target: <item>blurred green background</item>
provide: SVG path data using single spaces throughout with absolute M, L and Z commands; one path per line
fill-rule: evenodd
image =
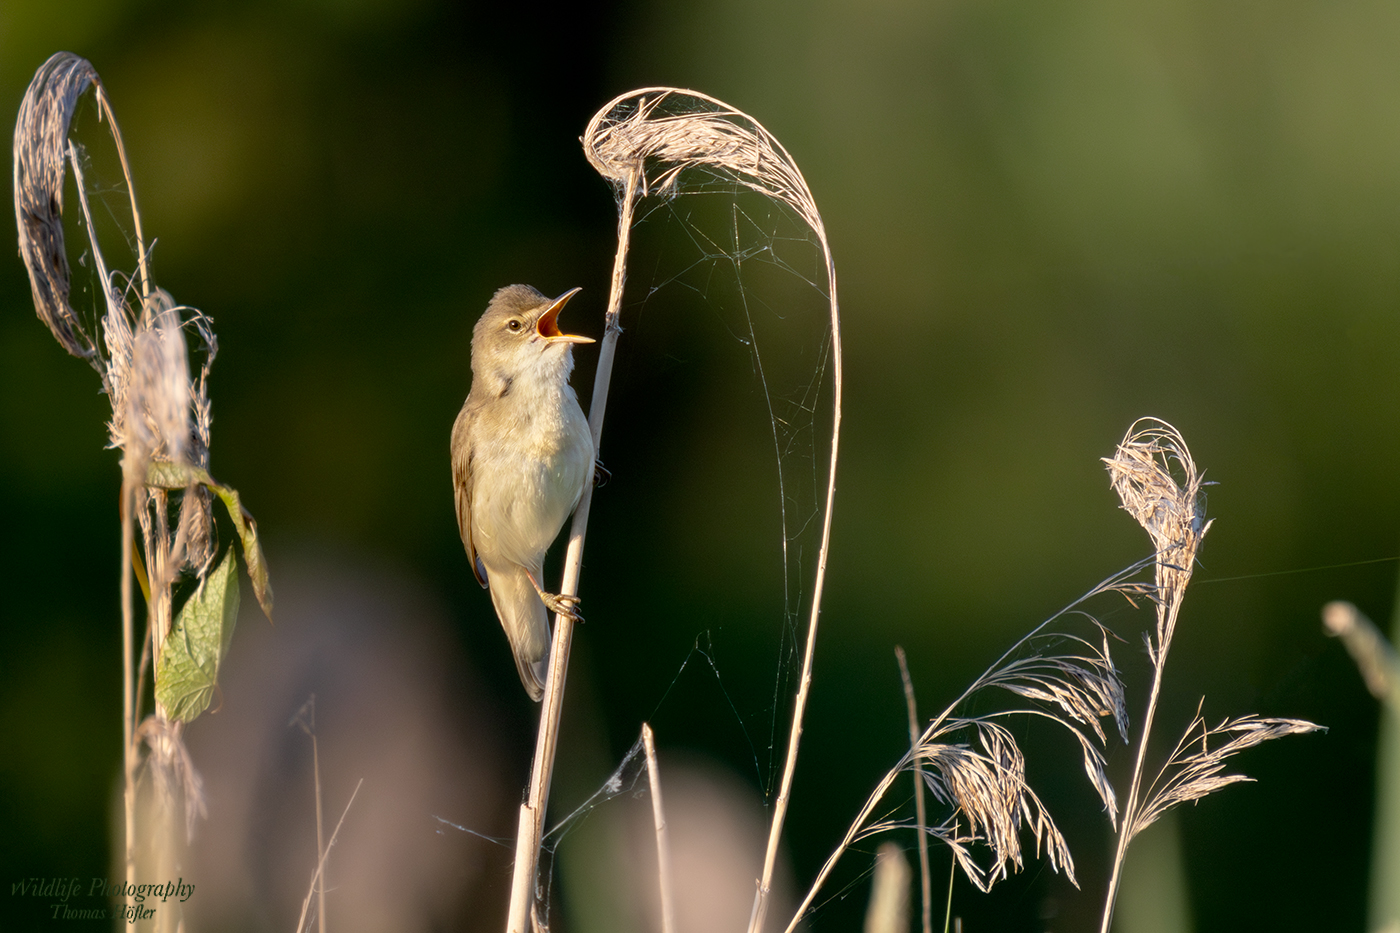
M 213 474 L 238 487 L 263 529 L 276 585 L 279 551 L 334 551 L 404 570 L 446 607 L 463 650 L 499 717 L 507 786 L 519 786 L 528 767 L 533 719 L 493 615 L 466 566 L 452 516 L 446 440 L 468 385 L 469 330 L 495 287 L 523 280 L 551 294 L 582 285 L 565 323 L 598 336 L 615 238 L 612 193 L 584 162 L 577 140 L 592 112 L 617 93 L 653 83 L 699 88 L 756 115 L 793 153 L 823 209 L 842 285 L 847 407 L 828 594 L 787 842 L 793 873 L 805 885 L 906 738 L 893 645 L 907 648 L 923 708 L 936 710 L 1027 628 L 1148 549 L 1146 537 L 1116 506 L 1100 462 L 1136 417 L 1157 414 L 1180 428 L 1210 480 L 1211 529 L 1170 662 L 1161 734 L 1177 732 L 1204 693 L 1208 720 L 1245 712 L 1314 719 L 1332 731 L 1251 751 L 1237 766 L 1257 779 L 1181 812 L 1181 843 L 1196 930 L 1364 929 L 1377 712 L 1343 650 L 1320 633 L 1319 606 L 1339 597 L 1386 621 L 1396 587 L 1400 389 L 1400 9 L 1390 3 L 1049 0 L 469 5 L 417 0 L 174 3 L 157 0 L 8 0 L 0 9 L 0 122 L 9 127 L 31 74 L 56 49 L 76 51 L 98 67 L 123 126 L 159 283 L 214 318 L 221 348 L 213 375 Z M 771 465 L 771 447 L 736 452 L 717 440 L 710 344 L 669 323 L 651 271 L 632 268 L 626 326 L 667 340 L 623 340 L 601 457 L 614 475 L 595 499 L 575 666 L 601 750 L 564 752 L 557 797 L 577 803 L 653 720 L 662 746 L 724 762 L 762 794 L 787 707 L 772 691 L 783 643 L 767 591 L 746 575 L 751 539 L 773 532 L 706 498 Z M 102 873 L 119 745 L 117 454 L 104 449 L 107 405 L 92 371 L 64 354 L 35 316 L 19 259 L 0 264 L 0 550 L 7 573 L 0 699 L 11 742 L 0 771 L 1 878 Z M 1082 893 L 1036 863 L 986 898 L 960 886 L 955 907 L 973 930 L 1091 929 L 1103 894 L 1109 839 L 1070 747 L 1029 734 L 1033 773 L 1075 849 Z M 811 929 L 855 929 L 874 843 L 853 856 Z M 1113 624 L 1141 718 L 1144 615 L 1123 613 Z M 575 382 L 586 401 L 594 356 L 583 351 Z M 717 662 L 685 664 L 698 641 Z M 500 880 L 511 855 L 490 849 Z

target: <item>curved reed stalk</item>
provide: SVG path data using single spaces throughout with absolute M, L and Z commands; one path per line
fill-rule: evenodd
M 791 207 L 819 238 L 827 273 L 834 379 L 834 411 L 827 489 L 806 647 L 784 766 L 750 924 L 753 933 L 762 929 L 789 800 L 809 690 L 829 546 L 841 417 L 842 359 L 835 268 L 822 219 L 800 170 L 785 149 L 756 119 L 706 94 L 677 88 L 651 87 L 622 94 L 602 107 L 591 119 L 581 141 L 590 164 L 615 187 L 619 201 L 618 246 L 611 280 L 605 336 L 602 343 L 589 418 L 596 447 L 599 443 L 617 335 L 632 223 L 638 201 L 651 194 L 666 197 L 676 193 L 690 169 L 705 169 Z M 557 617 L 529 794 L 521 809 L 507 933 L 526 933 L 538 867 L 538 855 L 553 763 L 572 628 L 570 621 Z M 591 497 L 588 488 L 573 519 L 561 593 L 575 595 Z
M 125 391 L 129 369 L 118 332 L 116 348 L 109 333 L 107 357 L 95 332 L 91 332 L 69 303 L 71 272 L 67 259 L 62 216 L 64 179 L 70 162 L 76 174 L 81 172 L 81 161 L 69 138 L 69 130 L 79 99 L 91 88 L 115 143 L 128 188 L 140 262 L 143 298 L 151 292 L 138 213 L 123 142 L 102 81 L 90 62 L 69 52 L 53 54 L 35 73 L 18 111 L 13 144 L 13 187 L 20 251 L 28 269 L 36 312 L 68 353 L 88 361 L 97 371 L 113 404 L 112 438 L 116 443 L 127 414 Z M 136 804 L 135 795 L 137 688 L 133 665 L 134 634 L 131 581 L 135 492 L 129 476 L 124 479 L 121 498 L 122 534 L 123 751 L 125 854 L 127 881 L 134 881 Z M 104 294 L 107 321 L 128 323 L 122 299 L 116 294 L 93 231 L 85 187 L 79 174 L 77 188 Z
M 183 725 L 206 709 L 236 613 L 238 585 L 209 584 L 215 555 L 211 492 L 228 503 L 261 604 L 270 617 L 271 595 L 252 517 L 243 512 L 236 491 L 214 482 L 207 472 L 210 417 L 207 378 L 218 346 L 207 316 L 179 305 L 150 278 L 147 251 L 124 144 L 104 86 L 91 63 L 69 52 L 58 52 L 37 69 L 19 109 L 14 136 L 14 198 L 20 250 L 29 274 L 36 313 L 67 352 L 92 364 L 112 405 L 109 442 L 122 451 L 121 523 L 122 698 L 125 856 L 127 881 L 135 881 L 137 830 L 136 774 L 144 741 L 159 801 L 164 811 L 183 792 L 187 838 L 203 808 L 202 784 L 182 740 Z M 85 170 L 88 154 L 69 134 L 78 103 L 90 90 L 112 140 L 126 185 L 137 274 L 109 268 L 95 230 Z M 71 169 L 103 301 L 99 321 L 85 321 L 70 305 L 71 277 L 63 225 L 64 180 Z M 139 673 L 134 671 L 133 574 L 147 597 L 147 630 Z M 183 638 L 166 640 L 175 622 L 171 589 L 186 569 L 201 583 L 180 613 Z M 138 727 L 146 670 L 154 660 L 156 713 Z M 205 356 L 197 379 L 191 378 L 185 329 L 199 336 Z M 180 492 L 178 523 L 171 528 L 170 492 Z M 140 521 L 145 559 L 136 550 L 134 524 Z
M 528 932 L 537 883 L 538 863 L 556 750 L 574 620 L 556 613 L 549 665 L 527 799 L 521 806 L 507 924 L 508 933 Z M 624 180 L 624 192 L 620 200 L 617 252 L 613 271 L 605 327 L 590 405 L 589 421 L 595 452 L 601 449 L 601 435 L 617 339 L 621 331 L 619 319 L 631 225 L 640 170 Z M 587 483 L 573 518 L 560 591 L 561 595 L 577 595 L 593 487 Z

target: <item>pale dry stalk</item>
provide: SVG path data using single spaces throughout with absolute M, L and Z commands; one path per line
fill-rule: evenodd
M 1341 638 L 1364 680 L 1370 693 L 1377 699 L 1400 711 L 1400 657 L 1374 623 L 1350 602 L 1334 601 L 1323 606 L 1322 615 L 1327 635 Z
M 631 230 L 637 201 L 646 194 L 675 195 L 687 168 L 702 167 L 725 174 L 738 183 L 792 207 L 819 237 L 828 274 L 834 368 L 834 410 L 828 486 L 802 677 L 796 699 L 788 750 L 750 924 L 753 933 L 761 930 L 792 785 L 803 714 L 810 688 L 812 665 L 829 545 L 841 411 L 842 361 L 835 270 L 822 221 L 804 179 L 786 150 L 753 118 L 705 94 L 673 88 L 648 88 L 621 95 L 596 112 L 584 133 L 583 144 L 589 163 L 614 186 L 619 201 L 618 243 L 612 275 L 604 339 L 601 346 L 589 418 L 596 450 L 599 445 L 617 337 Z M 573 622 L 557 615 L 529 794 L 520 811 L 507 933 L 526 933 L 536 895 L 539 851 L 557 741 L 558 728 Z M 573 518 L 561 590 L 563 594 L 576 595 L 592 489 L 587 487 Z M 666 115 L 658 109 L 664 103 L 685 102 L 691 112 Z M 648 165 L 657 166 L 656 175 L 646 175 Z
M 129 161 L 105 88 L 89 61 L 63 51 L 50 57 L 34 74 L 18 113 L 14 138 L 14 196 L 20 251 L 29 273 L 35 310 L 67 352 L 92 364 L 113 407 L 108 438 L 122 453 L 121 526 L 123 844 L 126 880 L 135 883 L 137 871 L 139 810 L 137 776 L 143 742 L 148 745 L 158 804 L 168 807 L 183 790 L 187 837 L 203 808 L 202 785 L 183 742 L 181 721 L 168 719 L 157 694 L 156 715 L 138 725 L 147 663 L 158 657 L 173 620 L 172 588 L 187 564 L 202 582 L 213 558 L 209 494 L 202 486 L 183 491 L 178 528 L 171 534 L 168 491 L 185 485 L 159 486 L 147 480 L 153 466 L 207 468 L 209 413 L 206 381 L 216 344 L 207 319 L 191 309 L 177 308 L 168 294 L 153 285 Z M 78 103 L 89 90 L 95 99 L 98 122 L 105 122 L 125 181 L 137 275 L 109 269 L 98 238 L 88 194 L 99 189 L 85 179 L 86 150 L 69 136 Z M 64 182 L 71 168 L 101 298 L 100 321 L 87 322 L 70 306 L 71 276 L 63 225 Z M 147 596 L 147 636 L 141 640 L 140 672 L 133 670 L 135 648 L 133 573 Z M 199 331 L 208 354 L 197 385 L 190 380 L 185 324 Z M 153 858 L 168 857 L 176 844 L 156 841 Z M 146 562 L 135 548 L 135 523 L 140 521 Z M 156 814 L 151 825 L 166 825 L 163 814 Z M 181 310 L 193 312 L 189 321 L 181 320 Z
M 295 933 L 303 933 L 306 927 L 306 919 L 313 896 L 322 885 L 324 870 L 331 850 L 335 845 L 344 822 L 363 783 L 363 777 L 358 782 L 336 826 L 328 843 L 318 859 L 317 868 L 313 875 L 307 894 L 304 899 L 302 909 Z M 324 899 L 321 899 L 319 907 L 324 918 Z M 320 928 L 324 931 L 324 919 L 322 919 Z
M 318 861 L 324 857 L 326 850 L 323 833 L 323 815 L 322 792 L 319 770 L 319 758 L 318 743 L 315 722 L 315 695 L 314 692 L 288 725 L 298 725 L 311 739 L 313 755 L 313 773 Z M 324 881 L 316 885 L 317 903 L 317 916 L 319 933 L 325 933 L 326 928 L 325 889 Z
M 919 857 L 921 893 L 921 917 L 923 933 L 932 933 L 931 879 L 928 846 L 926 811 L 924 795 L 924 776 L 921 760 L 916 754 L 913 759 L 913 771 L 915 782 L 916 827 Z M 917 749 L 920 734 L 915 693 L 904 649 L 897 645 L 895 651 L 900 670 L 906 703 L 911 752 Z
M 86 360 L 97 370 L 113 403 L 115 421 L 121 417 L 112 371 L 94 334 L 89 333 L 69 302 L 71 275 L 65 247 L 62 216 L 64 179 L 69 164 L 73 167 L 82 210 L 91 237 L 108 319 L 123 311 L 96 243 L 78 154 L 68 135 L 78 100 L 91 88 L 95 97 L 100 119 L 105 119 L 116 147 L 129 194 L 139 257 L 143 295 L 150 289 L 139 216 L 124 146 L 104 85 L 92 65 L 78 56 L 61 52 L 50 57 L 35 73 L 17 115 L 13 156 L 13 184 L 20 251 L 29 270 L 35 309 L 62 346 L 71 354 Z M 122 541 L 123 803 L 125 874 L 128 883 L 135 883 L 136 767 L 137 763 L 136 708 L 136 680 L 133 669 L 134 629 L 132 610 L 131 566 L 134 553 L 132 522 L 136 494 L 124 480 L 121 498 Z
M 521 805 L 506 933 L 527 933 L 536 895 L 539 854 L 556 751 L 574 620 L 556 613 L 550 659 L 527 801 Z M 620 314 L 631 225 L 641 171 L 641 162 L 625 180 L 619 208 L 618 242 L 602 341 L 590 405 L 589 421 L 595 451 L 600 450 L 602 429 L 617 340 L 621 331 Z M 593 485 L 588 482 L 573 517 L 560 592 L 564 595 L 577 595 Z
M 673 890 L 668 827 L 665 818 L 659 771 L 655 749 L 653 730 L 648 723 L 643 723 L 642 730 L 657 847 L 659 894 L 663 933 L 674 933 L 675 929 Z

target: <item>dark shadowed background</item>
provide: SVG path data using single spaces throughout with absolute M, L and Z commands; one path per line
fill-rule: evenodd
M 488 600 L 471 578 L 453 521 L 447 439 L 469 382 L 469 330 L 497 286 L 525 281 L 552 295 L 582 285 L 564 323 L 598 337 L 614 245 L 613 195 L 584 160 L 577 140 L 593 111 L 619 92 L 654 83 L 701 89 L 758 116 L 796 157 L 824 213 L 842 286 L 847 406 L 827 601 L 785 855 L 802 888 L 907 738 L 893 645 L 907 648 L 921 704 L 932 713 L 1029 627 L 1149 549 L 1146 537 L 1116 505 L 1100 461 L 1139 415 L 1174 422 L 1207 472 L 1212 527 L 1182 617 L 1159 728 L 1173 735 L 1205 694 L 1207 719 L 1249 712 L 1314 719 L 1332 730 L 1251 751 L 1237 766 L 1257 779 L 1182 811 L 1179 828 L 1196 930 L 1363 930 L 1378 711 L 1340 645 L 1322 636 L 1318 608 L 1340 597 L 1387 621 L 1396 587 L 1400 389 L 1400 10 L 1386 2 L 1128 3 L 1088 0 L 490 4 L 340 0 L 205 3 L 10 0 L 0 8 L 0 125 L 9 126 L 34 69 L 59 48 L 90 58 L 104 79 L 127 141 L 158 283 L 215 319 L 212 473 L 238 488 L 262 528 L 274 581 L 307 611 L 268 623 L 246 612 L 234 640 L 224 708 L 190 725 L 190 746 L 211 780 L 256 758 L 243 827 L 216 811 L 201 833 L 237 835 L 249 881 L 204 928 L 291 930 L 315 852 L 304 832 L 300 862 L 277 846 L 269 800 L 309 825 L 310 777 L 292 782 L 303 803 L 268 791 L 269 774 L 304 774 L 305 738 L 284 726 L 313 688 L 327 728 L 344 739 L 326 806 L 338 813 L 366 762 L 450 744 L 410 786 L 422 802 L 365 812 L 444 876 L 426 927 L 497 929 L 504 911 L 511 851 L 472 836 L 443 840 L 434 815 L 508 838 L 533 745 L 533 717 Z M 601 783 L 650 719 L 667 762 L 761 808 L 786 734 L 787 694 L 774 698 L 775 668 L 792 675 L 754 539 L 773 546 L 772 436 L 736 447 L 716 394 L 753 395 L 752 374 L 688 318 L 671 318 L 651 266 L 633 267 L 603 457 L 613 477 L 595 496 L 555 807 L 565 813 Z M 104 448 L 108 406 L 92 370 L 63 352 L 36 317 L 18 258 L 0 263 L 0 564 L 7 570 L 0 699 L 9 740 L 0 771 L 1 878 L 106 874 L 120 749 L 117 454 Z M 1095 930 L 1110 840 L 1070 744 L 1030 729 L 1031 773 L 1075 849 L 1081 892 L 1037 861 L 986 898 L 960 882 L 953 901 L 968 930 Z M 589 838 L 583 830 L 559 849 L 554 930 L 607 929 Z M 394 650 L 380 623 L 398 612 L 413 643 L 383 669 L 433 670 L 420 713 L 357 705 L 381 682 L 343 673 Z M 873 841 L 849 856 L 811 930 L 856 929 L 867 897 Z M 1143 703 L 1142 613 L 1111 616 L 1137 719 Z M 259 653 L 307 659 L 276 690 L 256 686 Z M 322 652 L 310 634 L 348 614 L 347 635 Z M 244 711 L 266 703 L 270 733 L 241 725 L 238 697 Z M 586 403 L 595 356 L 585 348 L 575 380 Z M 235 740 L 282 749 L 239 756 Z M 948 862 L 935 853 L 939 908 Z

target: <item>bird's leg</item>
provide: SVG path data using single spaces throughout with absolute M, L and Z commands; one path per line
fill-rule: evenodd
M 583 618 L 577 610 L 580 599 L 576 596 L 549 593 L 543 590 L 533 574 L 527 570 L 527 576 L 534 587 L 539 597 L 550 612 L 562 615 L 576 622 L 584 622 Z

